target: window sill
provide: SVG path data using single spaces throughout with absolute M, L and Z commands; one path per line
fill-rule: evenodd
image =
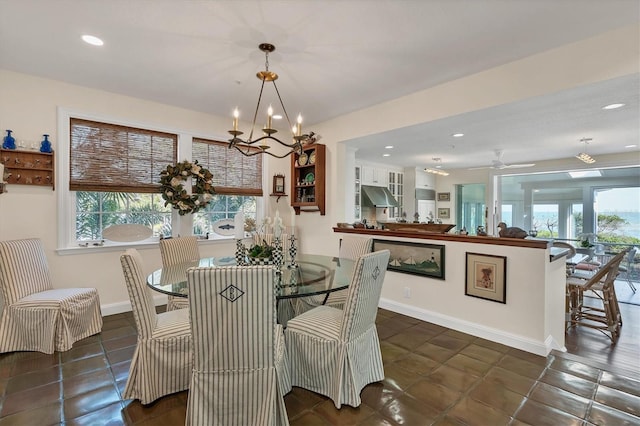
M 155 238 L 141 242 L 126 243 L 106 242 L 102 245 L 96 246 L 90 244 L 86 247 L 80 247 L 82 246 L 60 248 L 56 249 L 56 253 L 63 256 L 70 255 L 81 255 L 91 253 L 121 252 L 127 249 L 132 248 L 139 250 L 159 249 L 159 239 Z M 234 238 L 224 237 L 211 239 L 198 239 L 198 245 L 205 245 L 226 244 L 235 242 Z

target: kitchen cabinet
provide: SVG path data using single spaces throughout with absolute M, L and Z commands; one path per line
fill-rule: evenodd
M 362 185 L 377 186 L 382 186 L 387 187 L 388 183 L 387 169 L 371 166 L 365 165 L 361 165 L 362 179 Z
M 398 207 L 391 207 L 389 211 L 389 218 L 401 218 L 403 213 L 404 191 L 404 176 L 402 172 L 388 171 L 388 188 L 391 193 L 398 202 Z
M 291 155 L 291 205 L 294 209 L 297 216 L 302 211 L 320 211 L 320 215 L 325 215 L 325 188 L 326 146 L 321 144 L 312 144 L 304 145 L 302 154 L 295 153 Z
M 435 188 L 435 175 L 419 170 L 416 170 L 415 181 L 415 185 L 416 189 L 424 189 L 428 188 L 432 189 Z

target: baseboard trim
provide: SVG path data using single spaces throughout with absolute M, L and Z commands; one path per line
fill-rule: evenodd
M 113 303 L 111 304 L 101 305 L 101 312 L 103 317 L 116 314 L 133 311 L 132 309 L 130 301 L 125 301 L 121 302 Z M 167 297 L 164 295 L 157 294 L 159 295 L 154 295 L 154 302 L 155 306 L 166 305 L 167 303 Z
M 544 341 L 539 341 L 503 331 L 462 320 L 457 318 L 426 310 L 387 299 L 381 298 L 378 307 L 448 328 L 475 336 L 538 355 L 546 357 L 553 349 L 561 350 L 553 339 L 548 338 Z

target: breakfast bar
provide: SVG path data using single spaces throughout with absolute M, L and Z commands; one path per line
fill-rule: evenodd
M 566 252 L 552 247 L 552 241 L 540 239 L 522 239 L 485 236 L 460 235 L 405 229 L 398 230 L 333 227 L 334 233 L 360 235 L 364 238 L 372 238 L 376 241 L 422 244 L 438 248 L 443 256 L 442 266 L 444 279 L 389 269 L 382 292 L 380 306 L 387 309 L 540 355 L 546 355 L 553 349 L 564 350 Z M 491 291 L 480 291 L 488 297 L 477 297 L 478 292 L 474 291 L 473 265 L 477 263 L 475 259 L 495 259 L 500 269 L 504 266 L 503 294 L 504 302 L 498 297 L 491 298 Z

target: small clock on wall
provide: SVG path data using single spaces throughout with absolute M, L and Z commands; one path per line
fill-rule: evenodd
M 278 175 L 274 175 L 273 180 L 273 194 L 276 195 L 284 195 L 285 193 L 285 179 L 284 175 L 276 174 Z

